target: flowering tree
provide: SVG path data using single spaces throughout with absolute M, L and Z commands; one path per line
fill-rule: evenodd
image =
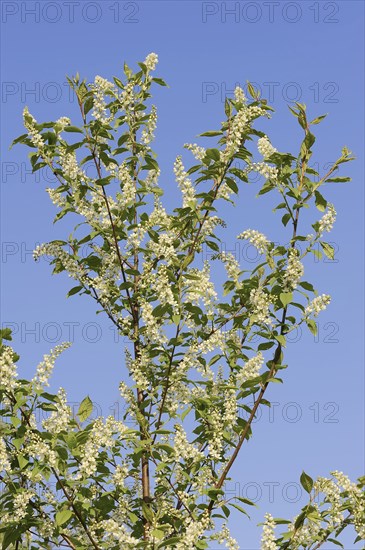
M 225 101 L 226 119 L 219 130 L 206 132 L 201 136 L 218 138 L 216 149 L 187 144 L 196 161 L 187 171 L 179 155 L 173 167 L 183 202 L 170 213 L 161 204 L 162 188 L 158 186 L 159 166 L 151 146 L 156 125 L 156 108 L 149 103 L 151 85 L 165 85 L 163 80 L 152 76 L 158 57 L 151 52 L 135 73 L 125 64 L 125 80 L 108 81 L 98 75 L 90 85 L 76 77 L 68 80 L 80 107 L 81 127 L 72 125 L 67 117 L 40 125 L 26 108 L 23 119 L 27 132 L 14 141 L 32 147 L 30 159 L 34 171 L 50 168 L 58 182 L 56 189 L 46 189 L 58 210 L 56 221 L 71 213 L 80 222 L 67 240 L 56 240 L 36 248 L 34 257 L 51 256 L 55 274 L 65 271 L 76 282 L 67 295 L 88 294 L 132 345 L 125 353 L 130 384 L 120 383 L 120 392 L 128 407 L 122 421 L 111 416 L 89 421 L 93 405 L 87 396 L 73 416 L 63 387 L 55 396 L 46 391 L 55 360 L 70 344 L 59 345 L 39 364 L 32 380 L 21 379 L 17 373 L 17 355 L 10 346 L 11 330 L 1 330 L 0 393 L 2 420 L 0 426 L 0 479 L 4 487 L 0 500 L 2 548 L 145 549 L 205 549 L 214 541 L 231 549 L 239 548 L 227 529 L 231 506 L 245 513 L 252 502 L 239 496 L 227 499 L 223 487 L 243 446 L 252 434 L 252 423 L 259 407 L 271 406 L 268 397 L 270 383 L 281 382 L 287 334 L 303 324 L 316 334 L 316 316 L 331 302 L 327 294 L 318 295 L 312 284 L 303 280 L 305 258 L 312 253 L 333 258 L 334 250 L 322 239 L 335 223 L 336 209 L 326 201 L 320 190 L 325 183 L 350 180 L 336 175 L 340 165 L 353 159 L 346 147 L 326 175 L 319 175 L 309 164 L 315 139 L 311 128 L 325 117 L 321 116 L 308 123 L 305 106 L 297 102 L 291 110 L 305 135 L 298 154 L 278 153 L 264 133 L 253 127 L 263 117 L 269 117 L 272 109 L 249 84 L 250 101 L 238 86 L 233 98 Z M 310 500 L 293 520 L 274 520 L 268 513 L 265 518 L 261 549 L 315 549 L 336 538 L 347 525 L 355 526 L 358 540 L 365 540 L 365 508 L 364 477 L 354 484 L 341 472 L 334 471 L 330 478 L 313 481 L 304 471 L 300 480 Z M 226 224 L 216 213 L 221 200 L 233 203 L 252 170 L 260 173 L 266 179 L 258 195 L 273 191 L 281 197 L 276 210 L 283 210 L 282 224 L 290 229 L 290 246 L 276 245 L 256 229 L 246 229 L 236 238 L 249 240 L 263 256 L 263 261 L 250 272 L 243 269 L 232 255 L 220 251 L 219 227 Z M 224 264 L 227 276 L 220 293 L 211 279 L 209 262 L 199 265 L 197 258 L 204 245 L 213 250 L 215 262 Z M 302 208 L 310 208 L 313 202 L 323 216 L 312 225 L 311 235 L 300 225 Z M 256 138 L 262 160 L 255 163 L 249 147 Z M 42 422 L 35 420 L 38 411 L 49 414 Z M 90 253 L 81 256 L 81 247 L 87 242 Z M 276 524 L 284 526 L 279 534 L 273 534 Z

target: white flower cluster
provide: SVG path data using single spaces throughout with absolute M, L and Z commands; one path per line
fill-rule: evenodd
M 110 122 L 112 115 L 108 117 L 106 111 L 106 104 L 104 96 L 106 92 L 111 91 L 115 93 L 115 88 L 114 84 L 102 77 L 97 75 L 94 80 L 94 84 L 92 86 L 94 93 L 94 98 L 92 116 L 97 120 L 104 124 Z
M 133 108 L 132 104 L 134 100 L 134 83 L 132 82 L 128 82 L 125 87 L 120 97 L 120 101 L 126 112 L 127 116 L 131 113 L 133 113 Z
M 144 184 L 147 190 L 151 190 L 155 188 L 158 184 L 158 180 L 160 176 L 160 169 L 153 169 L 149 170 L 146 177 L 144 181 Z
M 74 185 L 73 186 L 75 187 L 76 180 L 80 177 L 86 179 L 84 172 L 80 168 L 77 161 L 75 152 L 67 153 L 65 147 L 59 147 L 59 163 L 62 169 L 63 173 L 65 177 L 69 178 Z
M 188 442 L 187 435 L 185 431 L 181 425 L 176 425 L 175 428 L 174 444 L 174 448 L 175 456 L 177 461 L 184 460 L 184 461 L 193 460 L 194 462 L 198 462 L 204 458 L 204 454 L 197 449 L 194 445 Z
M 134 248 L 138 248 L 143 240 L 147 231 L 147 227 L 146 226 L 141 224 L 142 223 L 138 223 L 137 225 L 129 234 L 126 241 L 125 248 L 127 250 L 131 248 L 134 249 Z
M 61 194 L 63 193 L 59 192 L 52 188 L 46 188 L 46 190 L 53 204 L 58 207 L 63 208 L 66 204 L 66 198 Z
M 195 206 L 196 202 L 195 191 L 194 187 L 184 168 L 181 156 L 178 156 L 175 161 L 174 166 L 174 171 L 178 185 L 181 190 L 183 197 L 183 207 Z
M 161 264 L 158 269 L 154 283 L 154 290 L 156 291 L 158 298 L 163 305 L 167 304 L 171 305 L 175 314 L 178 314 L 179 310 L 178 304 L 172 291 L 170 283 L 167 272 L 167 267 L 165 264 Z
M 56 126 L 57 124 L 60 128 L 59 132 L 63 131 L 65 127 L 71 124 L 71 121 L 69 117 L 60 117 L 56 122 Z
M 222 183 L 220 185 L 216 195 L 216 198 L 219 199 L 229 200 L 229 199 L 233 193 L 233 192 L 229 186 L 228 187 L 227 183 Z
M 6 471 L 10 471 L 10 467 L 11 467 L 8 454 L 7 452 L 6 445 L 4 440 L 1 436 L 0 439 L 0 472 Z
M 154 132 L 156 128 L 157 122 L 157 110 L 155 106 L 153 104 L 146 126 L 147 127 L 143 129 L 141 137 L 141 142 L 147 145 L 154 139 Z
M 336 220 L 336 216 L 337 214 L 333 204 L 328 204 L 328 210 L 323 216 L 319 222 L 319 227 L 318 231 L 319 235 L 322 235 L 324 231 L 330 232 L 331 231 Z
M 142 348 L 139 355 L 137 359 L 133 359 L 128 349 L 126 347 L 125 351 L 126 357 L 126 363 L 127 367 L 131 374 L 137 386 L 140 390 L 147 391 L 150 383 L 147 376 L 148 372 L 148 368 L 150 363 L 150 359 L 146 351 Z
M 298 284 L 304 273 L 304 267 L 298 256 L 299 256 L 299 250 L 292 248 L 289 249 L 289 254 L 287 268 L 284 273 L 284 277 L 285 287 L 288 290 L 292 290 L 296 288 Z
M 266 236 L 256 230 L 248 229 L 243 232 L 236 237 L 239 239 L 246 239 L 261 253 L 266 252 L 269 244 L 269 241 Z
M 273 153 L 277 152 L 277 149 L 273 147 L 269 140 L 267 136 L 265 136 L 258 139 L 258 150 L 263 157 L 266 158 L 270 157 Z
M 270 317 L 269 308 L 271 304 L 269 296 L 265 293 L 263 289 L 259 287 L 259 288 L 251 290 L 250 295 L 250 302 L 253 307 L 252 313 L 256 316 L 256 321 L 260 324 L 266 324 L 271 325 L 272 321 Z
M 277 550 L 277 546 L 274 541 L 276 540 L 274 531 L 276 526 L 273 517 L 268 512 L 265 516 L 265 522 L 263 528 L 263 532 L 261 540 L 261 550 Z
M 174 245 L 174 241 L 176 238 L 175 234 L 171 231 L 163 233 L 159 233 L 157 242 L 152 241 L 152 240 L 148 242 L 147 247 L 150 250 L 152 250 L 156 258 L 164 258 L 168 266 L 169 265 L 174 264 L 177 259 L 177 255 L 176 250 Z
M 244 104 L 241 109 L 237 113 L 233 119 L 229 133 L 227 137 L 226 149 L 220 152 L 222 162 L 225 162 L 234 155 L 241 145 L 243 139 L 243 135 L 249 124 L 252 120 L 258 116 L 268 116 L 267 111 L 257 106 L 248 107 Z
M 24 125 L 27 130 L 32 143 L 36 147 L 42 152 L 44 148 L 45 144 L 43 139 L 40 133 L 36 128 L 37 121 L 30 113 L 27 106 L 23 111 L 23 117 Z
M 304 316 L 307 317 L 311 314 L 313 313 L 314 317 L 317 317 L 321 311 L 325 310 L 326 308 L 329 304 L 331 300 L 331 296 L 324 294 L 322 294 L 311 301 L 305 309 Z
M 68 429 L 71 418 L 72 418 L 71 409 L 67 404 L 67 398 L 65 390 L 61 387 L 58 392 L 59 403 L 55 403 L 56 411 L 52 411 L 50 417 L 42 421 L 42 425 L 45 430 L 51 433 L 55 434 Z
M 185 533 L 182 541 L 176 544 L 176 550 L 196 550 L 196 544 L 199 540 L 200 536 L 206 531 L 210 524 L 210 520 L 207 514 L 198 520 L 200 521 L 195 521 L 194 519 L 190 519 L 187 524 Z
M 151 71 L 155 70 L 155 68 L 158 62 L 158 56 L 157 54 L 152 52 L 153 53 L 148 54 L 144 62 L 144 63 L 147 67 L 148 70 Z
M 141 310 L 141 319 L 144 324 L 144 335 L 147 340 L 151 342 L 158 343 L 162 344 L 167 341 L 166 335 L 162 334 L 159 324 L 158 318 L 153 315 L 153 308 L 152 304 L 145 300 L 140 300 Z
M 221 220 L 218 216 L 210 216 L 206 218 L 201 228 L 200 235 L 200 240 L 202 240 L 205 236 L 210 235 L 212 234 L 215 227 L 219 224 L 220 224 Z M 202 250 L 197 247 L 197 251 L 199 252 Z
M 38 458 L 42 462 L 46 462 L 51 468 L 55 468 L 57 464 L 57 456 L 55 451 L 50 448 L 46 441 L 42 439 L 38 434 L 34 433 L 30 433 L 28 436 L 29 440 L 27 441 L 26 446 L 24 450 L 28 455 L 34 458 Z M 39 474 L 41 479 L 43 477 Z
M 225 268 L 228 276 L 228 278 L 232 279 L 235 283 L 239 283 L 239 276 L 241 271 L 239 262 L 236 260 L 235 256 L 231 253 L 227 253 L 223 251 L 221 254 L 221 257 L 224 263 Z
M 291 540 L 291 544 L 294 548 L 292 549 L 305 548 L 312 545 L 313 541 L 317 540 L 317 536 L 321 530 L 321 525 L 314 512 L 312 512 L 311 517 L 306 519 L 306 523 L 297 529 L 295 525 L 298 515 L 293 519 L 292 523 L 288 525 L 288 530 L 294 533 L 293 534 Z M 317 503 L 311 503 L 316 509 L 318 516 L 320 512 Z
M 258 163 L 254 163 L 250 164 L 250 171 L 255 171 L 262 175 L 265 179 L 274 181 L 277 179 L 278 175 L 278 169 L 264 162 L 260 162 Z
M 259 374 L 259 372 L 262 367 L 264 360 L 263 354 L 259 350 L 258 354 L 247 361 L 242 369 L 237 373 L 236 380 L 237 384 L 240 385 L 248 380 L 256 378 Z
M 209 263 L 205 260 L 203 270 L 201 270 L 194 268 L 189 271 L 189 274 L 196 276 L 198 278 L 193 280 L 185 279 L 188 285 L 186 297 L 188 301 L 192 303 L 202 301 L 206 308 L 208 315 L 214 313 L 214 308 L 217 298 L 217 294 L 214 285 L 210 280 L 210 268 Z
M 240 86 L 236 86 L 234 92 L 235 101 L 239 102 L 240 103 L 246 103 L 247 100 L 245 94 L 243 90 Z
M 341 508 L 341 490 L 339 486 L 332 480 L 324 477 L 319 477 L 314 483 L 313 487 L 316 493 L 323 493 L 326 497 L 330 504 L 329 513 L 329 527 L 332 528 L 343 521 L 344 517 Z
M 354 518 L 354 526 L 356 531 L 361 538 L 361 540 L 365 540 L 365 496 L 364 492 L 359 489 L 356 484 L 351 482 L 349 478 L 342 472 L 337 470 L 330 473 L 336 479 L 338 484 L 342 487 L 343 490 L 347 492 L 352 505 L 353 512 Z
M 135 548 L 138 544 L 139 540 L 135 538 L 127 531 L 126 527 L 118 522 L 114 519 L 110 518 L 110 519 L 100 521 L 97 526 L 100 530 L 102 528 L 103 538 L 106 542 L 110 542 L 114 548 L 115 546 L 112 541 L 116 541 L 119 543 L 119 547 L 127 550 Z
M 97 459 L 100 447 L 111 448 L 115 447 L 116 441 L 115 434 L 118 434 L 118 439 L 122 439 L 123 435 L 127 429 L 122 422 L 116 420 L 111 415 L 106 418 L 104 424 L 102 416 L 97 418 L 94 423 L 88 439 L 86 442 L 82 451 L 82 457 L 79 469 L 75 477 L 76 480 L 85 477 L 90 477 L 96 472 L 97 466 Z
M 220 544 L 226 543 L 225 546 L 228 550 L 240 550 L 239 546 L 236 540 L 231 536 L 227 525 L 225 524 L 224 524 L 218 533 L 212 536 L 212 539 L 217 541 Z
M 154 204 L 154 208 L 149 216 L 149 227 L 158 226 L 167 229 L 169 228 L 171 223 L 170 218 L 165 209 L 162 205 L 158 197 L 157 197 Z
M 5 524 L 10 521 L 13 522 L 18 522 L 22 520 L 26 515 L 29 502 L 35 495 L 34 491 L 27 489 L 23 489 L 15 495 L 13 501 L 13 507 L 14 509 L 12 514 L 5 514 L 5 518 L 2 518 Z
M 42 390 L 44 387 L 49 386 L 49 379 L 53 370 L 54 366 L 56 360 L 62 352 L 71 346 L 71 342 L 64 342 L 53 349 L 49 355 L 44 355 L 43 362 L 39 363 L 36 370 L 36 374 L 32 380 L 32 382 L 37 390 Z
M 16 377 L 18 376 L 16 364 L 13 362 L 14 352 L 10 346 L 3 346 L 1 351 L 0 360 L 0 387 L 3 386 L 6 390 L 11 391 L 17 386 L 17 382 Z
M 191 151 L 193 155 L 196 159 L 201 161 L 205 156 L 206 152 L 205 148 L 202 147 L 197 145 L 196 143 L 192 144 L 185 143 L 183 147 Z
M 113 481 L 116 487 L 123 488 L 125 487 L 125 479 L 127 478 L 129 470 L 127 465 L 125 464 L 118 464 L 115 469 L 114 473 L 113 474 Z
M 88 284 L 97 291 L 101 304 L 108 305 L 113 298 L 117 298 L 120 296 L 120 292 L 117 286 L 117 283 L 120 277 L 120 269 L 118 256 L 114 249 L 107 252 L 97 245 L 92 245 L 92 248 L 101 260 L 101 266 L 98 275 L 93 278 L 88 278 Z
M 56 258 L 60 261 L 68 273 L 69 277 L 80 281 L 81 283 L 85 278 L 85 273 L 81 266 L 79 265 L 77 261 L 72 258 L 59 244 L 53 243 L 44 243 L 44 244 L 37 246 L 33 253 L 33 257 L 36 262 L 41 256 L 48 256 Z

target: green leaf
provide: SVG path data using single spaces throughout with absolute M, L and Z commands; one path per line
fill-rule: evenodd
M 218 136 L 223 134 L 223 132 L 219 131 L 207 131 L 207 132 L 200 134 L 199 135 L 199 136 L 204 137 L 211 137 Z
M 88 396 L 84 398 L 79 407 L 77 415 L 79 416 L 81 422 L 85 421 L 91 415 L 93 408 L 93 404 L 89 397 L 90 396 Z
M 161 86 L 167 86 L 167 84 L 164 80 L 160 78 L 155 77 L 151 79 L 153 80 L 152 81 L 156 83 Z
M 315 191 L 315 202 L 317 209 L 323 212 L 326 208 L 327 206 L 327 202 L 321 194 L 317 191 Z
M 144 502 L 142 502 L 142 512 L 144 517 L 151 523 L 155 522 L 154 521 L 154 516 L 153 512 L 148 504 Z
M 313 479 L 303 471 L 300 477 L 300 482 L 302 486 L 306 491 L 306 492 L 310 493 L 313 487 Z
M 67 297 L 69 297 L 73 295 L 78 293 L 79 292 L 83 289 L 83 286 L 81 285 L 77 286 L 76 286 L 71 289 L 70 290 L 67 294 Z
M 259 344 L 258 349 L 259 350 L 265 350 L 270 349 L 273 345 L 274 347 L 274 342 L 266 342 Z
M 314 143 L 316 138 L 315 137 L 311 132 L 308 132 L 304 140 L 304 142 L 308 150 L 311 148 Z
M 286 292 L 280 294 L 280 300 L 284 307 L 291 303 L 293 299 L 293 295 L 292 292 Z
M 349 177 L 338 177 L 336 178 L 331 178 L 324 180 L 327 182 L 329 182 L 342 183 L 351 181 L 351 178 Z
M 289 213 L 287 213 L 283 215 L 282 220 L 281 220 L 284 226 L 286 226 L 290 219 L 291 219 L 291 214 Z
M 318 124 L 328 115 L 326 114 L 324 115 L 322 115 L 314 119 L 309 123 L 311 124 Z
M 320 244 L 324 252 L 324 253 L 329 259 L 334 260 L 335 252 L 335 250 L 333 246 L 328 243 L 324 242 L 320 242 Z
M 284 347 L 286 346 L 286 341 L 285 336 L 281 335 L 278 335 L 274 336 L 277 341 Z
M 65 132 L 76 133 L 83 133 L 83 131 L 79 128 L 75 126 L 66 126 L 64 129 Z
M 211 159 L 215 161 L 219 161 L 220 159 L 220 154 L 218 149 L 214 149 L 214 148 L 212 149 L 207 149 L 206 152 L 206 157 Z
M 306 323 L 311 333 L 315 336 L 317 335 L 317 323 L 312 319 L 308 319 L 307 318 Z
M 56 523 L 59 527 L 60 526 L 66 523 L 72 516 L 72 511 L 67 509 L 63 510 L 62 510 L 56 513 L 55 517 Z

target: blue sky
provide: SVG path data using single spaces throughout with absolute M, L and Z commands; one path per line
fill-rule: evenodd
M 279 150 L 295 152 L 301 138 L 300 129 L 288 108 L 295 99 L 305 103 L 311 118 L 328 112 L 326 120 L 316 128 L 317 144 L 313 161 L 322 170 L 339 156 L 343 144 L 353 151 L 358 160 L 345 166 L 343 174 L 354 178 L 350 184 L 328 184 L 323 193 L 337 208 L 338 219 L 329 239 L 336 248 L 336 262 L 308 260 L 305 275 L 319 291 L 333 295 L 331 306 L 319 319 L 319 338 L 302 332 L 287 348 L 288 368 L 284 375 L 285 385 L 271 388 L 268 398 L 275 403 L 270 416 L 266 410 L 254 425 L 254 438 L 243 449 L 226 489 L 258 501 L 251 522 L 232 513 L 232 532 L 244 550 L 258 550 L 261 531 L 256 525 L 267 510 L 277 517 L 292 517 L 306 501 L 298 484 L 302 469 L 314 477 L 338 468 L 354 478 L 364 473 L 364 382 L 363 315 L 364 157 L 364 3 L 360 1 L 243 2 L 155 1 L 47 2 L 2 1 L 2 41 L 2 215 L 2 293 L 1 324 L 14 327 L 14 346 L 21 356 L 21 372 L 29 377 L 45 352 L 61 341 L 72 339 L 74 344 L 57 363 L 51 389 L 65 386 L 71 402 L 77 402 L 88 393 L 98 405 L 98 414 L 118 414 L 118 383 L 123 373 L 123 342 L 116 337 L 107 320 L 95 314 L 94 305 L 83 298 L 64 298 L 71 285 L 66 276 L 53 277 L 45 259 L 36 264 L 30 255 L 36 244 L 63 236 L 61 225 L 51 225 L 55 211 L 44 189 L 53 182 L 28 174 L 27 149 L 18 147 L 8 151 L 9 142 L 23 132 L 21 112 L 26 104 L 38 121 L 53 120 L 65 114 L 78 124 L 76 107 L 65 85 L 66 76 L 78 72 L 90 82 L 97 73 L 107 78 L 120 75 L 124 60 L 132 67 L 152 51 L 160 55 L 156 74 L 166 80 L 170 88 L 155 88 L 154 100 L 160 114 L 155 146 L 162 169 L 161 184 L 165 190 L 165 205 L 172 208 L 178 196 L 171 165 L 185 142 L 197 142 L 197 134 L 218 127 L 224 118 L 223 101 L 239 82 L 243 87 L 248 80 L 256 84 L 275 109 L 272 119 L 260 126 Z M 274 240 L 282 237 L 279 217 L 272 213 L 273 201 L 270 195 L 255 200 L 259 182 L 244 187 L 236 208 L 228 206 L 223 209 L 230 222 L 224 241 L 227 250 L 235 247 L 235 235 L 247 228 L 259 229 Z M 235 250 L 244 266 L 252 265 L 252 252 L 241 243 Z M 344 539 L 347 550 L 353 548 L 351 536 Z

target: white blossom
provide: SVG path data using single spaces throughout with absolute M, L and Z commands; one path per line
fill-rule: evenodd
M 285 288 L 288 290 L 292 290 L 296 288 L 298 284 L 304 273 L 304 267 L 298 256 L 299 256 L 299 250 L 292 248 L 290 248 L 289 251 L 288 263 L 287 268 L 284 273 L 284 278 Z
M 236 381 L 238 385 L 240 385 L 248 380 L 256 378 L 259 374 L 259 372 L 262 367 L 264 360 L 263 354 L 259 351 L 257 355 L 248 360 L 245 364 L 239 371 L 236 376 Z
M 144 62 L 144 63 L 147 67 L 148 70 L 151 71 L 155 70 L 155 68 L 158 62 L 158 56 L 157 54 L 152 52 L 153 53 L 148 54 Z
M 236 86 L 234 92 L 235 101 L 239 102 L 240 103 L 246 103 L 247 100 L 245 94 L 243 90 L 240 86 Z
M 186 280 L 188 285 L 187 290 L 186 299 L 192 303 L 197 303 L 201 300 L 205 306 L 208 314 L 212 314 L 214 310 L 214 306 L 216 302 L 217 296 L 214 285 L 210 280 L 210 268 L 209 263 L 205 260 L 203 270 L 201 270 L 194 268 L 189 271 L 189 274 L 197 278 L 193 280 L 189 279 Z
M 5 441 L 1 436 L 0 438 L 0 472 L 5 471 L 10 471 L 11 465 L 10 466 L 9 456 L 7 452 Z
M 274 534 L 275 527 L 275 523 L 273 517 L 268 512 L 265 516 L 265 522 L 263 528 L 263 532 L 261 540 L 261 550 L 277 550 L 277 546 L 275 543 L 275 532 Z
M 36 374 L 32 380 L 33 385 L 34 384 L 35 388 L 40 390 L 49 385 L 49 379 L 53 370 L 55 362 L 59 355 L 65 350 L 71 346 L 71 342 L 64 342 L 53 349 L 50 354 L 44 355 L 43 362 L 39 363 L 37 367 Z
M 65 390 L 62 388 L 60 388 L 57 394 L 59 401 L 55 403 L 56 411 L 52 411 L 50 417 L 42 421 L 42 425 L 45 430 L 51 433 L 55 434 L 65 430 L 67 431 L 71 418 L 72 418 L 71 409 L 67 404 L 67 398 Z
M 185 431 L 182 426 L 176 424 L 175 428 L 174 445 L 174 449 L 176 460 L 178 461 L 182 459 L 183 461 L 193 460 L 194 462 L 202 460 L 204 458 L 204 454 L 197 449 L 194 445 L 188 442 L 187 435 Z
M 205 157 L 206 152 L 205 148 L 202 147 L 197 145 L 196 143 L 192 144 L 185 143 L 183 147 L 191 151 L 195 158 L 200 161 Z
M 323 235 L 324 231 L 330 232 L 331 231 L 336 220 L 336 216 L 337 214 L 335 209 L 333 205 L 332 204 L 328 204 L 328 210 L 323 216 L 319 222 L 319 227 L 318 231 L 319 235 Z
M 183 207 L 194 206 L 196 205 L 195 191 L 194 187 L 184 168 L 181 156 L 178 156 L 175 161 L 174 166 L 174 171 L 176 178 L 178 184 L 183 196 Z
M 112 119 L 112 115 L 107 116 L 106 109 L 107 105 L 104 97 L 107 92 L 111 92 L 115 93 L 116 91 L 114 84 L 110 82 L 101 76 L 97 75 L 94 80 L 94 84 L 92 85 L 92 89 L 94 93 L 94 96 L 92 116 L 97 120 L 98 120 L 102 123 L 108 123 Z
M 60 128 L 59 132 L 63 131 L 65 127 L 70 125 L 71 123 L 71 121 L 69 117 L 65 117 L 65 116 L 60 118 L 56 121 L 56 125 L 60 126 Z
M 237 151 L 242 144 L 244 133 L 249 127 L 252 120 L 259 116 L 269 116 L 266 110 L 260 107 L 243 105 L 234 117 L 227 137 L 226 148 L 225 150 L 220 152 L 222 162 L 227 162 Z
M 270 298 L 264 291 L 261 287 L 251 290 L 250 295 L 250 302 L 253 307 L 252 312 L 256 317 L 256 321 L 260 324 L 264 323 L 270 325 L 273 323 L 270 317 L 269 310 L 270 304 L 271 306 Z
M 236 283 L 238 283 L 239 277 L 241 271 L 239 262 L 237 261 L 232 253 L 227 253 L 223 251 L 221 254 L 221 257 L 224 263 L 225 268 L 228 276 L 231 279 Z
M 88 439 L 85 444 L 82 450 L 82 457 L 78 473 L 76 474 L 75 479 L 79 479 L 83 477 L 90 477 L 97 471 L 97 460 L 99 453 L 99 448 L 113 448 L 116 443 L 115 433 L 120 438 L 122 438 L 127 428 L 125 426 L 122 422 L 115 420 L 113 416 L 109 415 L 103 423 L 103 418 L 100 417 L 96 419 L 94 423 Z
M 17 368 L 15 363 L 13 359 L 14 357 L 14 352 L 10 346 L 3 346 L 1 351 L 0 360 L 0 386 L 4 386 L 6 390 L 13 390 L 17 386 L 17 382 L 16 377 L 18 376 L 17 372 Z
M 251 163 L 249 167 L 250 172 L 251 171 L 255 171 L 262 175 L 265 179 L 274 181 L 277 179 L 278 175 L 278 169 L 275 167 L 268 164 L 264 162 L 260 162 L 258 163 Z
M 307 317 L 311 314 L 313 313 L 314 317 L 317 317 L 320 312 L 326 309 L 327 305 L 329 305 L 331 298 L 329 295 L 323 294 L 315 298 L 309 303 L 305 309 L 304 316 Z
M 258 139 L 258 149 L 261 155 L 265 158 L 270 157 L 273 153 L 277 152 L 277 149 L 273 147 L 269 140 L 267 136 L 265 136 Z
M 147 145 L 154 139 L 154 132 L 156 128 L 157 120 L 157 110 L 155 106 L 153 105 L 150 112 L 148 120 L 146 126 L 142 131 L 141 140 L 141 142 Z
M 248 229 L 243 232 L 236 237 L 239 239 L 246 239 L 261 253 L 266 252 L 269 244 L 269 241 L 266 236 L 256 230 Z

